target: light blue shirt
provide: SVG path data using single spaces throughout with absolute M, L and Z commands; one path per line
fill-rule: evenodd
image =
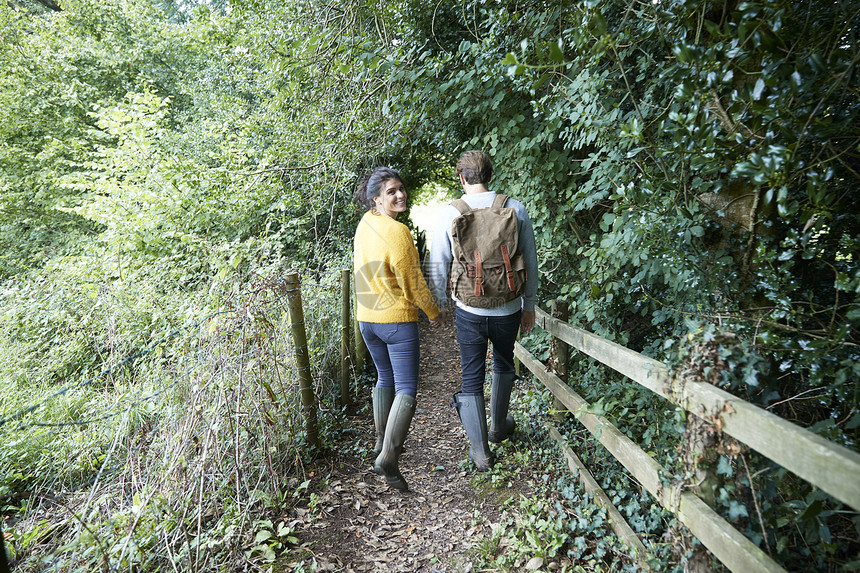
M 515 209 L 518 220 L 518 247 L 524 258 L 527 272 L 526 288 L 523 295 L 498 307 L 488 309 L 472 307 L 464 304 L 455 298 L 456 305 L 466 311 L 479 316 L 506 316 L 521 310 L 534 311 L 539 283 L 536 249 L 533 227 L 526 209 L 523 204 L 510 197 L 504 207 Z M 453 221 L 460 213 L 457 208 L 449 204 L 442 210 L 438 216 L 431 246 L 429 262 L 429 283 L 430 289 L 440 309 L 446 306 L 446 295 L 453 257 L 451 229 Z M 461 196 L 472 209 L 491 207 L 497 193 L 489 191 L 484 193 L 466 194 Z

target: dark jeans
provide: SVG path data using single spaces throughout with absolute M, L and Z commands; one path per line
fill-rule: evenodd
M 378 323 L 360 322 L 360 330 L 378 373 L 377 387 L 394 387 L 397 394 L 403 393 L 415 397 L 417 393 L 419 354 L 418 322 L 386 323 Z
M 461 357 L 462 389 L 463 394 L 482 394 L 485 376 L 485 363 L 489 340 L 493 344 L 494 372 L 499 374 L 515 372 L 514 361 L 514 345 L 519 330 L 522 312 L 518 311 L 512 315 L 493 317 L 478 316 L 458 308 L 456 310 L 457 337 L 459 344 Z

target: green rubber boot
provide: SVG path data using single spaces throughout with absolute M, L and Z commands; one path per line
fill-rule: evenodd
M 394 387 L 375 387 L 372 391 L 372 398 L 373 410 L 376 433 L 376 440 L 374 448 L 374 452 L 378 455 L 382 451 L 386 426 L 392 404 L 394 399 L 395 391 Z
M 485 402 L 483 394 L 470 394 L 456 393 L 454 397 L 453 406 L 456 408 L 462 424 L 467 434 L 470 443 L 469 454 L 478 471 L 484 472 L 490 470 L 493 466 L 495 461 L 488 445 L 487 425 L 485 409 Z
M 488 440 L 493 443 L 500 443 L 512 435 L 516 426 L 513 417 L 508 414 L 511 394 L 516 375 L 512 373 L 505 373 L 501 374 L 494 374 L 491 391 L 490 408 L 491 423 L 488 433 Z
M 386 426 L 382 450 L 375 460 L 373 469 L 375 473 L 385 476 L 387 484 L 391 487 L 403 491 L 408 491 L 408 486 L 398 467 L 398 462 L 402 447 L 409 430 L 416 406 L 416 399 L 406 394 L 396 394 L 392 404 Z

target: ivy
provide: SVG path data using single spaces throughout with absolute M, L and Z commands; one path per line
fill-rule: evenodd
M 465 148 L 480 148 L 493 155 L 496 172 L 494 186 L 526 202 L 534 221 L 541 259 L 542 296 L 567 300 L 574 323 L 675 366 L 699 344 L 720 339 L 718 357 L 728 366 L 714 383 L 838 442 L 856 448 L 856 426 L 848 427 L 856 412 L 858 348 L 856 238 L 860 229 L 856 171 L 850 163 L 859 142 L 857 92 L 856 7 L 835 4 L 814 8 L 781 1 L 730 3 L 664 2 L 634 5 L 611 2 L 576 2 L 561 8 L 549 2 L 524 5 L 478 3 L 450 26 L 414 16 L 397 21 L 406 39 L 395 53 L 414 79 L 389 96 L 391 110 L 399 110 L 404 149 L 433 145 L 452 161 Z M 769 520 L 792 505 L 783 499 L 805 497 L 808 488 L 784 477 L 781 495 L 759 483 L 725 489 L 724 514 L 762 541 L 749 504 L 749 494 L 771 509 Z M 660 452 L 675 447 L 682 425 L 665 424 L 666 411 L 654 403 L 643 421 L 619 414 L 619 423 Z M 601 369 L 579 361 L 574 379 L 590 380 L 577 388 L 605 408 L 618 382 Z M 786 555 L 804 545 L 783 530 L 775 546 Z M 724 460 L 719 469 L 727 480 L 747 479 Z M 809 392 L 818 398 L 796 409 L 797 399 Z M 767 462 L 756 460 L 758 471 L 770 472 Z M 824 541 L 819 551 L 835 558 Z M 729 498 L 745 490 L 743 501 Z

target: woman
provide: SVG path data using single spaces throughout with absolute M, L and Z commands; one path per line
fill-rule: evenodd
M 354 245 L 354 266 L 357 300 L 357 317 L 362 335 L 378 372 L 378 382 L 372 393 L 373 409 L 377 438 L 375 450 L 378 454 L 374 464 L 374 472 L 384 476 L 391 487 L 405 492 L 409 487 L 399 470 L 398 460 L 415 411 L 418 374 L 419 346 L 417 321 L 419 308 L 425 312 L 434 327 L 443 319 L 422 275 L 417 251 L 408 228 L 395 218 L 407 209 L 407 194 L 397 171 L 381 166 L 363 179 L 356 194 L 357 201 L 367 209 L 356 230 Z

